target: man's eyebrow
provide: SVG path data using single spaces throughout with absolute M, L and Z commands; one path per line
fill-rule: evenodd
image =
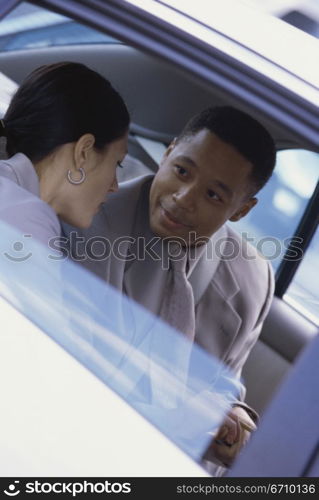
M 181 155 L 176 156 L 176 160 L 179 160 L 184 161 L 184 162 L 189 164 L 189 166 L 194 167 L 196 168 L 197 166 L 196 162 L 193 159 L 188 156 L 180 154 Z
M 217 180 L 215 180 L 214 183 L 222 189 L 228 196 L 233 197 L 234 193 L 232 189 L 227 185 L 221 181 Z

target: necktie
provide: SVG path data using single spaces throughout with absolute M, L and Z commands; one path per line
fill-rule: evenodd
M 195 318 L 193 290 L 186 277 L 187 253 L 179 251 L 179 255 L 170 258 L 170 267 L 168 279 L 160 312 L 161 318 L 171 326 L 185 335 L 172 334 L 175 332 L 154 332 L 150 357 L 150 373 L 152 392 L 152 404 L 167 408 L 176 408 L 186 393 L 189 361 L 195 333 Z M 192 341 L 187 342 L 185 337 Z M 164 368 L 164 374 L 160 370 Z
M 170 259 L 171 272 L 163 301 L 160 315 L 162 319 L 178 330 L 182 332 L 190 341 L 194 341 L 195 331 L 195 320 L 194 299 L 192 287 L 186 276 L 187 253 L 183 251 L 183 254 Z

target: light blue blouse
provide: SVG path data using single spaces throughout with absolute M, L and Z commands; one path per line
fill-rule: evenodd
M 61 228 L 57 215 L 49 204 L 40 199 L 39 180 L 33 165 L 29 159 L 22 153 L 18 153 L 9 159 L 0 161 L 0 220 L 14 226 L 21 231 L 21 238 L 26 236 L 34 238 L 41 242 L 47 246 L 50 239 L 61 235 Z

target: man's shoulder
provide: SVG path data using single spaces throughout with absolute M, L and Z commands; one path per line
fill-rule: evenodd
M 224 238 L 225 242 L 220 258 L 220 262 L 211 282 L 210 290 L 217 290 L 226 302 L 232 302 L 232 306 L 242 318 L 251 319 L 254 324 L 263 320 L 269 309 L 274 290 L 274 276 L 271 264 L 268 260 L 259 253 L 257 249 L 245 240 L 242 236 L 227 225 Z
M 243 236 L 228 225 L 224 226 L 226 231 L 225 242 L 221 256 L 220 268 L 224 270 L 226 268 L 236 281 L 241 289 L 248 289 L 251 287 L 255 288 L 259 285 L 263 287 L 271 282 L 273 277 L 273 272 L 269 261 L 259 252 L 257 248 L 248 242 Z
M 133 202 L 137 200 L 143 187 L 147 183 L 152 181 L 155 175 L 143 175 L 136 178 L 125 181 L 119 184 L 119 190 L 115 193 L 109 195 L 107 202 L 105 206 L 106 211 L 110 205 L 117 205 L 123 202 Z
M 115 193 L 111 194 L 108 198 L 102 209 L 95 217 L 91 226 L 91 230 L 94 232 L 103 228 L 109 234 L 119 235 L 123 234 L 127 235 L 135 219 L 136 208 L 141 198 L 141 194 L 144 190 L 145 185 L 152 182 L 154 175 L 146 175 L 127 181 L 126 181 L 119 185 L 119 190 Z
M 145 175 L 119 184 L 119 190 L 108 197 L 107 201 L 103 206 L 102 212 L 110 225 L 114 221 L 126 220 L 132 217 L 139 200 L 144 187 L 147 183 L 151 184 L 154 175 Z
M 232 255 L 228 262 L 232 263 L 234 268 L 239 266 L 243 266 L 247 269 L 251 267 L 254 268 L 259 265 L 262 268 L 266 268 L 269 266 L 269 262 L 258 250 L 255 246 L 254 246 L 244 237 L 227 224 L 225 225 L 226 232 L 226 245 L 231 248 L 226 249 L 228 254 Z

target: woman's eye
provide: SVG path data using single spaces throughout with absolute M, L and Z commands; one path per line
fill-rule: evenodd
M 208 190 L 208 192 L 207 193 L 209 198 L 213 200 L 221 200 L 220 196 L 215 192 L 212 190 Z

